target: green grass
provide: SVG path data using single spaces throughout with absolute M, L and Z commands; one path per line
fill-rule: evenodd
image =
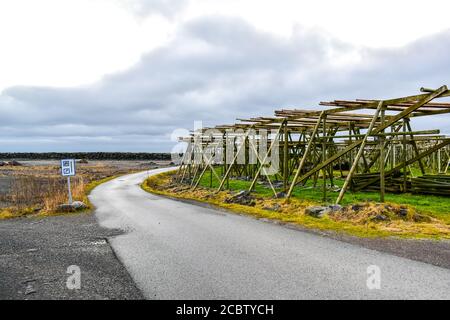
M 431 215 L 444 221 L 450 224 L 450 197 L 427 195 L 412 194 L 408 193 L 404 194 L 395 194 L 387 193 L 385 196 L 385 202 L 414 207 L 418 211 Z M 320 204 L 324 203 L 323 199 L 322 182 L 320 178 L 315 189 L 311 180 L 303 187 L 299 186 L 294 189 L 292 196 L 293 198 L 309 200 Z M 346 205 L 361 202 L 372 201 L 379 202 L 379 194 L 376 192 L 352 192 L 348 189 L 341 204 Z M 230 190 L 246 190 L 250 187 L 251 181 L 236 180 L 229 179 L 229 186 Z M 263 197 L 269 197 L 273 196 L 273 191 L 268 187 L 257 183 L 253 193 Z M 334 203 L 338 196 L 339 192 L 334 192 L 328 189 L 327 194 L 327 204 Z M 200 182 L 200 186 L 210 188 L 210 171 L 207 171 Z M 335 178 L 334 181 L 335 185 L 339 187 L 343 185 L 343 179 Z M 212 188 L 217 188 L 219 183 L 213 174 L 212 184 Z M 217 171 L 218 175 L 221 172 Z

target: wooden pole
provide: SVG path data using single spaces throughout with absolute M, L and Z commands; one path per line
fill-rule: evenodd
M 290 197 L 296 184 L 298 178 L 304 165 L 304 164 L 313 144 L 316 135 L 319 127 L 321 123 L 321 120 L 325 113 L 326 112 L 322 111 L 319 117 L 311 135 L 310 141 L 308 143 L 305 151 L 299 165 L 295 174 L 293 180 L 286 196 L 288 198 Z
M 403 135 L 403 160 L 402 158 L 404 166 L 403 171 L 403 192 L 406 192 L 407 190 L 407 168 L 406 164 L 407 158 L 407 152 L 406 135 Z M 403 131 L 405 134 L 407 130 L 406 123 L 406 117 L 403 121 Z
M 361 144 L 356 156 L 353 161 L 352 167 L 350 169 L 343 186 L 340 191 L 340 193 L 336 201 L 336 204 L 339 204 L 342 200 L 354 173 L 358 164 L 358 162 L 364 150 L 365 145 L 368 138 L 371 133 L 378 118 L 378 116 L 380 112 L 383 107 L 383 101 L 380 101 L 375 113 L 364 137 L 361 141 Z
M 251 191 L 253 190 L 256 184 L 256 182 L 262 170 L 265 169 L 265 163 L 275 144 L 277 139 L 279 139 L 280 133 L 284 125 L 282 122 L 264 158 L 261 160 L 258 154 L 258 160 L 260 161 L 260 165 L 257 170 L 255 174 L 255 176 L 248 190 Z M 271 182 L 266 170 L 264 170 L 265 172 L 266 177 L 273 192 L 276 197 L 277 193 Z
M 439 149 L 437 153 L 438 161 L 438 173 L 442 172 L 441 171 L 441 149 Z
M 326 175 L 327 168 L 325 166 L 322 171 L 323 179 L 323 202 L 326 202 L 326 195 L 327 191 L 326 188 L 326 184 L 327 180 Z M 326 141 L 324 137 L 322 143 L 322 161 L 325 161 L 326 159 Z M 326 135 L 326 116 L 324 116 L 323 119 L 323 136 L 325 137 Z
M 384 202 L 385 200 L 385 160 L 384 156 L 385 152 L 384 147 L 384 142 L 385 138 L 384 136 L 380 136 L 379 140 L 380 144 L 380 156 L 379 160 L 380 178 L 380 202 Z M 385 112 L 384 108 L 382 108 L 381 113 L 381 125 L 383 125 L 385 121 Z M 382 131 L 384 134 L 384 129 Z
M 289 176 L 289 144 L 288 140 L 289 136 L 288 127 L 288 122 L 286 119 L 284 127 L 284 144 L 283 165 L 283 181 L 284 189 L 286 190 L 288 186 Z
M 417 156 L 419 155 L 419 151 L 416 142 L 414 141 L 414 137 L 412 133 L 412 129 L 409 120 L 409 118 L 405 118 L 406 124 L 407 127 L 409 132 L 411 133 L 410 135 L 411 143 L 416 157 Z M 418 161 L 419 165 L 422 175 L 425 175 L 425 168 L 420 158 Z
M 447 92 L 447 87 L 443 86 L 433 93 L 421 96 L 421 100 L 408 107 L 398 114 L 389 118 L 389 120 L 375 129 L 373 133 L 378 134 L 379 133 L 397 121 L 406 117 L 413 112 L 433 99 L 443 95 Z M 302 176 L 300 178 L 296 177 L 292 183 L 290 189 L 292 191 L 295 185 L 302 182 L 319 171 L 325 166 L 330 164 L 337 159 L 341 157 L 360 145 L 363 140 L 357 140 L 342 150 L 330 157 L 325 161 L 317 165 Z M 399 100 L 387 100 L 383 102 L 389 105 L 390 101 L 396 102 L 407 98 L 403 98 Z M 290 198 L 290 193 L 288 193 L 287 198 Z M 324 110 L 320 113 L 323 114 Z M 336 108 L 334 111 L 336 112 Z
M 213 170 L 211 166 L 210 169 L 210 188 L 212 188 L 213 182 L 213 178 L 212 180 L 213 174 Z
M 391 170 L 396 164 L 396 159 L 397 155 L 396 148 L 397 147 L 396 143 L 392 143 L 391 163 Z M 394 133 L 395 129 L 394 130 L 394 126 L 391 126 L 391 133 Z M 392 140 L 395 141 L 396 139 L 396 137 L 393 137 Z M 405 135 L 404 137 L 406 137 Z
M 227 180 L 230 173 L 233 165 L 237 159 L 240 149 L 241 148 L 245 146 L 245 144 L 242 144 L 237 152 L 234 157 L 231 164 L 229 164 L 229 166 L 226 171 L 224 176 L 221 181 L 217 190 L 215 191 L 217 192 L 221 191 L 224 185 Z M 244 139 L 246 139 L 250 132 L 252 128 L 253 127 L 250 127 L 244 136 Z

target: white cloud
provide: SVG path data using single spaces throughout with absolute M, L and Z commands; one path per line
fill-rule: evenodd
M 138 61 L 141 55 L 168 43 L 178 29 L 182 29 L 186 22 L 210 15 L 237 17 L 252 25 L 257 30 L 269 33 L 288 40 L 299 30 L 309 30 L 313 33 L 319 31 L 347 43 L 354 45 L 356 49 L 360 46 L 378 48 L 404 45 L 421 37 L 450 28 L 450 21 L 446 16 L 450 4 L 444 0 L 429 0 L 424 8 L 424 2 L 415 0 L 407 2 L 385 0 L 369 1 L 347 0 L 338 1 L 328 0 L 305 1 L 301 0 L 116 0 L 1 0 L 0 5 L 0 39 L 2 46 L 0 52 L 0 91 L 7 87 L 16 85 L 61 86 L 87 85 L 96 81 L 106 74 L 129 68 Z M 358 49 L 334 60 L 335 64 L 350 65 L 360 58 Z M 432 14 L 423 14 L 424 9 L 435 8 Z
M 163 15 L 169 18 L 172 18 L 185 8 L 190 0 L 115 0 L 117 3 L 127 10 L 130 10 L 137 15 L 141 17 L 146 17 L 149 15 Z
M 394 13 L 386 12 L 380 19 L 381 9 L 369 3 L 364 6 L 349 0 L 326 4 L 321 0 L 316 4 L 307 4 L 299 1 L 207 0 L 178 1 L 174 0 L 119 0 L 115 1 L 99 0 L 1 0 L 0 5 L 0 90 L 5 89 L 0 95 L 0 149 L 7 151 L 93 151 L 169 151 L 173 143 L 170 133 L 177 128 L 191 128 L 195 120 L 202 120 L 206 126 L 234 122 L 235 118 L 273 114 L 274 109 L 282 107 L 313 108 L 321 100 L 340 98 L 385 98 L 411 94 L 421 86 L 437 87 L 447 82 L 450 66 L 447 56 L 450 49 L 450 33 L 440 11 L 432 17 L 425 17 L 427 23 L 417 24 L 419 10 L 411 1 L 405 9 L 389 4 L 401 21 L 393 21 Z M 434 124 L 450 133 L 449 117 L 440 117 Z M 343 9 L 343 4 L 355 4 L 354 10 Z
M 404 45 L 418 38 L 450 28 L 450 20 L 446 17 L 450 7 L 450 3 L 445 0 L 430 0 L 426 2 L 417 0 L 403 1 L 381 0 L 337 0 L 276 0 L 195 0 L 191 5 L 185 16 L 190 17 L 198 17 L 210 14 L 219 14 L 239 17 L 249 22 L 258 29 L 273 33 L 282 36 L 289 37 L 295 25 L 310 28 L 321 29 L 344 41 L 357 45 L 375 47 L 398 46 Z
M 298 29 L 289 40 L 262 32 L 240 19 L 215 15 L 191 21 L 182 27 L 171 42 L 147 54 L 131 69 L 107 76 L 94 85 L 76 88 L 15 87 L 7 89 L 0 97 L 0 134 L 4 142 L 1 148 L 5 150 L 18 149 L 25 151 L 29 149 L 87 151 L 91 150 L 154 151 L 170 151 L 172 144 L 170 133 L 177 128 L 191 128 L 195 120 L 202 120 L 205 126 L 234 122 L 236 117 L 246 117 L 260 115 L 272 115 L 274 109 L 282 107 L 315 108 L 319 101 L 338 98 L 387 98 L 415 93 L 420 86 L 437 87 L 447 82 L 450 65 L 446 55 L 450 47 L 450 32 L 444 32 L 421 40 L 400 49 L 366 49 L 362 50 L 317 31 Z M 348 56 L 358 51 L 361 60 L 350 66 L 335 63 L 336 58 Z M 450 133 L 449 117 L 440 117 L 439 128 Z M 426 125 L 418 122 L 419 127 Z
M 172 26 L 167 20 L 159 16 L 153 16 L 138 22 L 134 16 L 112 2 L 104 0 L 78 0 L 74 1 L 64 0 L 1 0 L 0 5 L 0 39 L 1 43 L 0 58 L 0 91 L 6 87 L 15 85 L 70 86 L 83 85 L 97 81 L 105 74 L 128 68 L 139 60 L 142 53 L 162 44 L 169 39 Z

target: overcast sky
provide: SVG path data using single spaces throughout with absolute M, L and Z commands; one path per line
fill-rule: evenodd
M 411 1 L 316 0 L 312 1 L 284 0 L 0 0 L 0 151 L 170 151 L 174 143 L 171 138 L 174 129 L 192 129 L 195 121 L 203 121 L 205 125 L 232 123 L 238 117 L 273 114 L 274 109 L 292 107 L 312 109 L 323 100 L 365 98 L 387 98 L 418 93 L 420 86 L 437 87 L 450 82 L 450 21 L 447 17 L 450 5 L 447 0 Z M 427 123 L 416 123 L 417 128 L 442 128 L 444 133 L 450 133 L 450 117 L 440 116 Z

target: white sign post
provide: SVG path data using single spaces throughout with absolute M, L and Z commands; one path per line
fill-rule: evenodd
M 63 159 L 65 160 L 61 160 L 61 172 L 62 176 L 66 176 L 67 178 L 68 187 L 69 203 L 70 205 L 73 202 L 71 190 L 71 182 L 70 177 L 75 175 L 76 174 L 75 161 L 74 159 Z

